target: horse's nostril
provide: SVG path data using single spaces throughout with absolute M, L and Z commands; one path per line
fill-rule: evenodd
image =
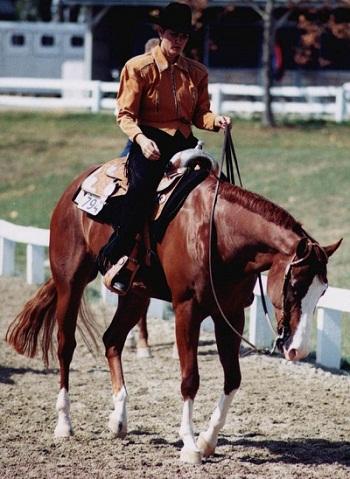
M 284 353 L 285 359 L 287 359 L 289 361 L 293 361 L 297 359 L 298 351 L 298 350 L 294 348 L 288 349 L 284 344 Z
M 289 360 L 291 360 L 292 361 L 296 359 L 297 354 L 297 350 L 293 348 L 289 350 L 288 353 Z

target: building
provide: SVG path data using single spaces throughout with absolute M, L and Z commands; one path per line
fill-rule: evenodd
M 87 30 L 85 25 L 77 24 L 30 22 L 9 22 L 5 21 L 0 23 L 0 77 L 60 78 L 70 74 L 73 68 L 72 76 L 80 79 L 88 77 L 90 73 L 89 68 L 85 70 L 85 37 Z
M 0 51 L 0 76 L 44 76 L 57 78 L 63 76 L 111 81 L 117 78 L 122 67 L 131 56 L 141 53 L 147 40 L 155 35 L 152 20 L 162 6 L 168 5 L 168 0 L 55 0 L 55 7 L 59 8 L 63 19 L 79 18 L 77 22 L 46 23 L 38 24 L 0 22 L 0 40 L 3 47 Z M 275 0 L 274 20 L 279 27 L 276 32 L 274 50 L 275 80 L 284 84 L 329 84 L 336 85 L 350 80 L 350 8 L 340 8 L 338 1 L 328 0 L 327 7 L 309 13 L 306 7 L 288 11 L 288 0 Z M 266 0 L 245 1 L 233 0 L 207 0 L 208 7 L 202 12 L 188 46 L 188 54 L 202 61 L 209 68 L 211 81 L 261 84 L 262 42 L 264 25 L 259 10 L 265 8 Z M 325 1 L 303 1 L 303 5 L 324 6 Z M 313 39 L 313 45 L 306 47 L 303 42 Z

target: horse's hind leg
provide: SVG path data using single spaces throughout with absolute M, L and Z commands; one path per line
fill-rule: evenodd
M 147 311 L 150 303 L 150 298 L 144 305 L 143 309 L 140 313 L 140 318 L 137 324 L 138 335 L 137 342 L 135 338 L 136 327 L 131 330 L 127 337 L 124 347 L 131 349 L 136 349 L 137 357 L 142 359 L 147 358 L 151 358 L 152 356 L 148 341 L 147 315 Z
M 137 358 L 149 358 L 152 356 L 148 341 L 147 315 L 147 312 L 150 302 L 149 298 L 144 306 L 141 316 L 138 322 L 138 330 L 137 353 Z
M 73 250 L 71 255 L 68 258 L 66 252 L 60 250 L 61 243 L 56 244 L 52 243 L 50 253 L 51 267 L 57 291 L 56 319 L 57 329 L 57 353 L 60 371 L 60 390 L 57 398 L 56 407 L 58 415 L 58 419 L 55 431 L 55 437 L 68 437 L 73 433 L 70 414 L 69 385 L 69 370 L 76 344 L 75 333 L 80 304 L 85 286 L 97 276 L 97 270 L 94 261 L 83 253 L 78 254 L 77 250 Z M 63 263 L 58 259 L 63 257 L 66 261 Z
M 124 344 L 129 332 L 136 324 L 140 317 L 140 313 L 146 309 L 149 299 L 141 293 L 132 290 L 124 297 L 120 297 L 118 303 L 118 309 L 109 327 L 104 334 L 103 339 L 105 346 L 106 355 L 110 370 L 112 386 L 114 409 L 110 416 L 108 426 L 111 432 L 120 438 L 126 437 L 127 429 L 127 412 L 126 408 L 127 394 L 124 379 L 121 357 Z
M 211 417 L 208 428 L 205 432 L 201 433 L 198 439 L 197 444 L 204 457 L 207 457 L 214 454 L 218 439 L 219 432 L 225 424 L 228 411 L 234 396 L 240 386 L 241 376 L 239 362 L 239 355 L 240 339 L 225 322 L 221 316 L 214 318 L 216 339 L 220 360 L 224 370 L 224 389 L 214 410 Z M 244 312 L 234 315 L 234 320 L 235 328 L 241 333 L 244 323 Z
M 70 365 L 76 345 L 75 334 L 76 325 L 82 293 L 84 288 L 80 286 L 67 285 L 57 288 L 58 295 L 56 313 L 56 318 L 58 329 L 57 337 L 58 341 L 57 353 L 59 362 L 60 374 L 60 390 L 57 398 L 56 407 L 58 418 L 57 424 L 54 433 L 56 438 L 63 437 L 68 437 L 73 434 L 70 414 L 69 385 L 69 371 Z

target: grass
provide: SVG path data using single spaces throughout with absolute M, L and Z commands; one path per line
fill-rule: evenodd
M 344 243 L 331 260 L 329 271 L 330 285 L 350 288 L 350 252 L 348 241 L 350 230 L 349 206 L 350 202 L 350 144 L 349 125 L 338 125 L 319 122 L 285 125 L 272 130 L 262 128 L 259 122 L 234 121 L 233 136 L 245 187 L 263 195 L 285 208 L 303 223 L 308 232 L 319 240 L 321 244 L 328 244 L 344 236 Z M 115 125 L 113 116 L 109 114 L 92 115 L 88 114 L 0 112 L 0 129 L 1 133 L 0 150 L 1 167 L 0 204 L 2 218 L 20 224 L 48 228 L 51 212 L 62 192 L 74 177 L 90 165 L 106 161 L 118 155 L 125 142 L 125 137 Z M 222 135 L 198 131 L 197 136 L 204 140 L 206 147 L 216 158 L 221 159 Z
M 263 128 L 258 121 L 234 120 L 233 138 L 245 187 L 263 195 L 285 208 L 303 223 L 306 230 L 322 244 L 332 243 L 343 236 L 344 243 L 329 262 L 329 283 L 334 286 L 350 289 L 350 250 L 349 246 L 350 228 L 350 160 L 349 156 L 350 146 L 349 124 L 339 125 L 323 122 L 288 123 L 273 129 Z M 1 172 L 0 198 L 1 218 L 19 224 L 48 228 L 52 210 L 61 194 L 74 177 L 90 165 L 100 163 L 116 157 L 125 144 L 126 138 L 115 125 L 112 114 L 58 113 L 7 112 L 3 110 L 0 114 L 0 129 L 1 133 L 0 150 Z M 220 160 L 223 136 L 196 130 L 196 135 L 205 142 L 205 148 Z M 347 331 L 345 336 L 349 337 L 350 328 L 344 327 Z

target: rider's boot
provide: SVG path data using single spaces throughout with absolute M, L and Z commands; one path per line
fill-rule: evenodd
M 105 273 L 103 280 L 104 284 L 109 290 L 122 296 L 127 294 L 132 284 L 140 265 L 137 259 L 139 250 L 140 236 L 138 235 L 135 245 L 129 256 L 123 256 Z

